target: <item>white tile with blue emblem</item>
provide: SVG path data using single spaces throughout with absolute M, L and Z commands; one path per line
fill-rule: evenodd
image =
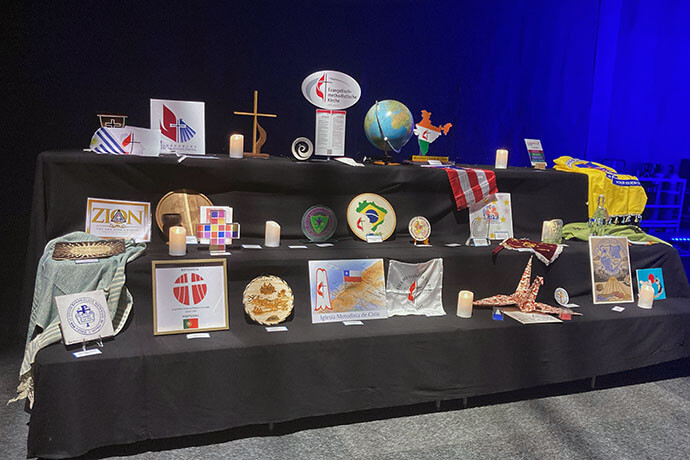
M 92 291 L 54 297 L 57 306 L 62 334 L 65 345 L 95 341 L 113 336 L 114 332 L 112 322 L 105 295 L 103 290 Z

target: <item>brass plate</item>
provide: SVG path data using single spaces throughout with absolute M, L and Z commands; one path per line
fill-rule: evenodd
M 246 287 L 243 294 L 243 303 L 245 307 L 245 311 L 250 317 L 253 320 L 260 324 L 267 325 L 274 325 L 283 322 L 291 314 L 294 304 L 294 298 L 291 289 L 287 283 L 279 277 L 273 276 L 261 276 L 252 280 Z
M 69 260 L 90 259 L 105 258 L 124 253 L 125 251 L 125 243 L 123 239 L 111 239 L 113 240 L 100 241 L 66 242 L 60 243 L 56 243 L 54 249 L 52 256 L 53 260 Z
M 163 196 L 156 206 L 155 216 L 157 225 L 161 232 L 163 232 L 162 215 L 169 213 L 177 213 L 181 215 L 182 220 L 181 225 L 185 227 L 187 234 L 191 236 L 196 235 L 197 226 L 200 222 L 200 206 L 213 206 L 213 203 L 205 195 L 189 190 L 178 190 L 169 192 Z

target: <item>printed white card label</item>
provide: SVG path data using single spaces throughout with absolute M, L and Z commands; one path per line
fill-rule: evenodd
M 140 202 L 113 200 L 94 198 L 88 198 L 85 223 L 85 232 L 103 238 L 132 238 L 137 242 L 150 242 L 151 222 L 151 207 L 149 202 Z
M 383 239 L 381 235 L 368 234 L 370 235 L 366 235 L 366 242 L 369 243 L 382 243 L 383 241 Z
M 189 339 L 195 339 L 206 338 L 210 338 L 210 334 L 208 333 L 188 333 L 190 334 L 186 334 L 186 338 Z
M 97 348 L 93 348 L 95 349 L 83 350 L 72 353 L 75 358 L 81 358 L 83 357 L 102 354 L 101 350 Z

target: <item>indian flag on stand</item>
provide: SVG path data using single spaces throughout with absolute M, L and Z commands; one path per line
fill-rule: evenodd
M 414 132 L 417 136 L 420 149 L 420 154 L 425 155 L 428 153 L 429 145 L 437 139 L 441 135 L 441 131 L 436 131 L 420 125 L 416 123 Z

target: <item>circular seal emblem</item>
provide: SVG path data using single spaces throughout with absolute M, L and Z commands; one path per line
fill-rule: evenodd
M 416 241 L 421 242 L 426 241 L 429 237 L 431 233 L 431 226 L 429 222 L 425 217 L 421 216 L 417 216 L 412 218 L 409 222 L 408 226 L 408 230 L 412 238 Z
M 97 335 L 103 327 L 106 315 L 105 310 L 105 306 L 91 297 L 80 297 L 71 302 L 67 310 L 67 320 L 69 327 L 79 334 L 84 335 Z
M 325 241 L 331 238 L 335 233 L 337 226 L 337 219 L 333 210 L 328 207 L 320 205 L 316 205 L 309 208 L 304 214 L 301 221 L 302 231 L 307 238 L 311 241 Z
M 291 148 L 292 155 L 299 161 L 305 161 L 309 159 L 312 155 L 314 151 L 314 146 L 310 139 L 303 137 L 297 137 L 293 142 Z
M 283 321 L 291 314 L 294 304 L 294 297 L 291 289 L 287 283 L 279 277 L 273 276 L 260 276 L 252 280 L 246 287 L 243 294 L 243 303 L 245 307 L 245 311 L 249 316 L 253 320 L 260 324 L 267 325 L 272 325 L 277 324 Z
M 556 299 L 557 303 L 563 306 L 564 306 L 568 305 L 569 301 L 569 295 L 567 291 L 563 288 L 561 287 L 557 287 L 554 293 L 555 301 Z
M 366 241 L 367 235 L 380 235 L 384 241 L 387 239 L 395 232 L 396 224 L 396 216 L 393 207 L 386 199 L 379 195 L 372 193 L 365 193 L 357 196 L 349 203 L 347 210 L 347 218 L 348 226 L 358 238 Z

